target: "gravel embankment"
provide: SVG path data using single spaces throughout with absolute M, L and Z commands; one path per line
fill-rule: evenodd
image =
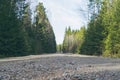
M 0 59 L 0 80 L 120 80 L 120 59 L 107 58 L 91 56 L 76 55 L 68 54 L 50 54 L 48 55 L 40 55 L 32 56 L 34 55 L 23 57 L 12 58 L 4 59 Z

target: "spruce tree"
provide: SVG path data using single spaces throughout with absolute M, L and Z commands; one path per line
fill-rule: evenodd
M 42 53 L 55 53 L 56 51 L 56 43 L 54 33 L 51 25 L 50 24 L 45 12 L 45 8 L 44 8 L 42 3 L 39 3 L 37 7 L 36 8 L 36 12 L 37 16 L 36 14 L 35 28 L 35 36 L 36 36 L 35 40 L 37 40 L 36 43 L 37 48 L 36 46 L 37 51 L 36 49 L 37 52 L 38 50 Z
M 17 9 L 16 3 L 18 3 L 14 0 L 0 0 L 0 11 L 1 9 L 0 14 L 0 55 L 9 56 L 25 55 L 26 55 L 28 48 L 27 50 L 27 45 L 26 40 L 24 35 L 24 31 L 22 27 L 22 24 L 18 17 L 18 14 L 16 9 Z

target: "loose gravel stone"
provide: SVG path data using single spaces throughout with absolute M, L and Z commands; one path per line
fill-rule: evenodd
M 88 56 L 69 54 L 52 54 L 48 55 L 41 55 L 22 57 L 17 58 L 1 59 L 0 62 L 0 80 L 120 80 L 120 59 L 115 59 L 99 57 L 92 56 Z

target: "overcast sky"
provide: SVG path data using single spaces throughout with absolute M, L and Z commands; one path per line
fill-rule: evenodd
M 62 42 L 64 38 L 64 36 L 65 28 L 69 26 L 73 29 L 81 29 L 79 28 L 87 23 L 87 2 L 88 4 L 87 0 L 32 0 L 32 5 L 33 5 L 32 7 L 36 5 L 39 2 L 43 2 L 43 4 L 46 9 L 47 15 L 52 26 L 56 37 L 57 44 L 63 43 Z M 84 10 L 84 12 L 81 11 Z

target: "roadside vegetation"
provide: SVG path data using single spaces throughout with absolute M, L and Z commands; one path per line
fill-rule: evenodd
M 65 53 L 69 52 L 74 53 L 84 54 L 91 55 L 100 55 L 108 57 L 120 57 L 120 13 L 120 0 L 89 0 L 89 4 L 88 8 L 89 14 L 88 13 L 89 19 L 89 21 L 87 27 L 83 27 L 79 30 L 71 30 L 70 27 L 67 29 L 66 28 L 64 40 L 62 45 L 63 47 L 63 52 Z
M 56 51 L 66 53 L 75 53 L 89 55 L 93 55 L 111 57 L 120 57 L 120 6 L 120 0 L 89 0 L 88 9 L 88 18 L 89 22 L 88 22 L 87 26 L 83 26 L 78 30 L 72 30 L 70 27 L 66 28 L 63 43 L 57 46 L 56 43 L 54 32 L 46 14 L 45 8 L 44 7 L 42 3 L 39 3 L 36 7 L 35 11 L 32 11 L 30 8 L 31 3 L 29 1 L 23 0 L 0 0 L 0 57 L 22 56 L 27 55 L 33 55 L 47 53 L 56 53 Z
M 0 0 L 0 57 L 20 56 L 35 54 L 50 53 L 55 53 L 56 51 L 56 43 L 54 33 L 51 25 L 47 17 L 45 12 L 45 8 L 44 8 L 42 3 L 39 3 L 36 7 L 36 9 L 33 14 L 30 8 L 30 2 L 26 2 L 26 0 Z

